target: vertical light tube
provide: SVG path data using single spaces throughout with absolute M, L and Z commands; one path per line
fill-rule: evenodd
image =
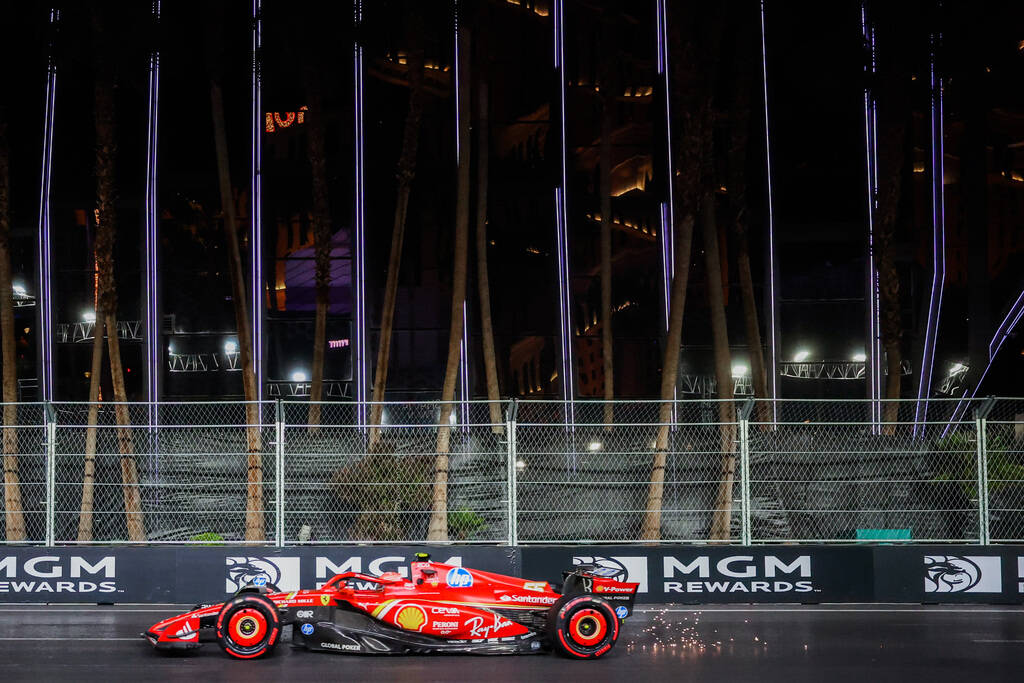
M 469 369 L 468 356 L 469 352 L 467 318 L 467 302 L 464 298 L 462 310 L 463 324 L 460 345 L 460 363 L 459 367 L 461 402 L 460 408 L 462 427 L 468 431 L 469 413 Z M 454 65 L 455 95 L 455 124 L 456 168 L 462 161 L 461 141 L 459 135 L 462 113 L 460 109 L 460 93 L 462 87 L 469 87 L 469 83 L 464 83 L 460 73 L 459 36 L 459 2 L 456 0 L 454 7 Z
M 663 273 L 664 318 L 666 330 L 668 329 L 670 312 L 671 283 L 675 273 L 674 250 L 674 183 L 673 150 L 671 124 L 670 87 L 668 71 L 668 52 L 666 0 L 656 0 L 657 57 L 657 71 L 664 84 L 665 111 L 666 169 L 666 189 L 667 199 L 660 206 L 661 224 L 661 242 Z
M 562 388 L 566 425 L 571 427 L 574 423 L 574 375 L 572 361 L 573 330 L 571 320 L 571 283 L 569 273 L 569 261 L 567 203 L 566 112 L 564 45 L 564 0 L 554 0 L 554 65 L 558 81 L 560 141 L 560 185 L 555 190 L 556 228 L 556 242 L 559 289 L 561 370 Z
M 362 0 L 354 0 L 354 17 L 355 39 L 353 44 L 354 86 L 354 179 L 355 183 L 354 192 L 355 215 L 354 220 L 354 281 L 353 285 L 355 318 L 353 323 L 355 342 L 352 374 L 357 404 L 357 422 L 360 427 L 365 427 L 367 423 L 366 407 L 367 391 L 365 300 L 365 238 L 363 130 L 363 49 L 359 39 L 362 23 Z
M 158 229 L 157 159 L 158 143 L 159 79 L 159 26 L 161 11 L 160 0 L 153 0 L 152 11 L 154 22 L 154 44 L 150 55 L 149 68 L 148 124 L 147 139 L 147 169 L 145 191 L 145 269 L 146 274 L 145 297 L 145 338 L 147 399 L 149 403 L 149 424 L 151 428 L 156 426 L 158 419 L 156 403 L 159 399 L 159 381 L 162 370 L 157 300 L 158 272 L 157 257 Z
M 766 367 L 768 397 L 771 401 L 773 420 L 778 421 L 778 405 L 776 400 L 778 396 L 778 343 L 780 335 L 778 319 L 777 260 L 775 245 L 772 174 L 771 167 L 770 134 L 767 81 L 767 68 L 765 14 L 765 0 L 761 0 L 760 7 L 762 59 L 762 78 L 764 110 L 765 144 L 767 191 L 767 226 L 768 260 L 767 325 L 766 333 L 768 345 L 768 360 Z
M 656 8 L 656 54 L 657 73 L 662 80 L 664 89 L 666 162 L 666 201 L 661 202 L 660 208 L 661 230 L 660 246 L 662 251 L 664 318 L 666 332 L 668 332 L 671 309 L 671 297 L 672 281 L 675 275 L 674 230 L 675 226 L 674 213 L 674 178 L 673 149 L 671 125 L 671 90 L 668 71 L 669 58 L 667 28 L 668 22 L 666 0 L 655 0 Z M 673 405 L 672 416 L 673 425 L 678 422 L 678 418 L 675 405 Z M 678 386 L 673 387 L 673 398 L 678 399 Z M 601 220 L 611 220 L 610 216 Z
M 54 401 L 53 352 L 53 298 L 52 294 L 50 205 L 55 97 L 57 78 L 56 59 L 54 47 L 60 20 L 60 10 L 51 8 L 49 21 L 50 41 L 47 68 L 47 80 L 44 122 L 38 227 L 38 267 L 39 283 L 37 303 L 39 338 L 40 393 L 43 401 Z
M 969 400 L 975 397 L 991 368 L 996 356 L 1004 343 L 1024 316 L 1024 291 L 1022 291 L 996 330 L 989 345 L 989 358 L 985 367 L 973 389 L 967 388 L 961 397 L 942 433 L 944 438 L 960 419 L 968 406 L 965 400 Z
M 253 367 L 256 379 L 257 399 L 261 400 L 263 395 L 264 344 L 263 339 L 263 329 L 265 305 L 263 298 L 261 175 L 262 153 L 262 132 L 264 125 L 262 114 L 261 33 L 262 9 L 262 0 L 253 0 L 252 9 L 252 109 L 251 204 L 252 239 L 251 244 L 252 272 L 251 296 L 253 327 Z
M 927 420 L 928 400 L 930 396 L 945 276 L 944 186 L 944 153 L 943 88 L 942 77 L 937 72 L 937 54 L 941 44 L 941 33 L 932 35 L 932 43 L 930 71 L 931 99 L 931 152 L 933 239 L 933 272 L 919 382 L 913 434 L 923 438 L 925 434 L 925 425 L 921 423 Z
M 875 249 L 874 221 L 877 208 L 877 103 L 872 89 L 873 77 L 877 70 L 874 29 L 868 20 L 866 4 L 861 2 L 862 33 L 865 46 L 870 56 L 870 63 L 865 65 L 866 79 L 864 94 L 865 136 L 868 212 L 868 233 L 865 299 L 867 304 L 868 351 L 866 372 L 870 402 L 870 418 L 873 433 L 879 433 L 881 420 L 882 372 L 882 358 L 879 307 L 879 287 Z

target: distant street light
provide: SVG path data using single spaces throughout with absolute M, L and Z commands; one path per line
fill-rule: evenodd
M 806 360 L 809 356 L 810 352 L 806 350 L 800 350 L 795 354 L 794 359 L 795 362 L 802 362 Z
M 952 365 L 949 372 L 950 375 L 956 374 L 967 367 L 961 363 L 957 362 Z
M 20 296 L 26 295 L 26 289 L 23 284 L 17 283 L 13 283 L 12 288 L 14 293 Z
M 305 373 L 301 371 L 294 371 L 291 376 L 292 381 L 297 382 L 303 382 L 307 381 L 307 377 Z
M 237 350 L 237 346 L 236 342 L 230 340 L 225 342 L 224 347 L 224 351 L 227 353 L 235 353 Z
M 853 361 L 858 362 L 865 362 L 866 360 L 866 355 L 863 353 L 856 353 L 853 357 Z
M 734 378 L 746 376 L 748 373 L 748 367 L 742 364 L 737 364 L 732 366 L 732 375 Z
M 96 318 L 95 311 L 87 309 L 82 314 L 82 318 L 84 322 L 89 323 L 96 323 Z
M 588 450 L 593 451 L 597 451 L 602 449 L 602 443 L 598 441 L 593 441 L 588 444 Z

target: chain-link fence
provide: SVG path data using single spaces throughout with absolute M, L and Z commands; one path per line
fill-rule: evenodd
M 446 513 L 448 540 L 460 542 L 508 542 L 509 521 L 508 453 L 505 419 L 508 403 L 466 402 L 446 404 L 426 402 L 375 404 L 321 403 L 318 423 L 310 425 L 310 402 L 284 402 L 284 479 L 283 534 L 285 543 L 392 542 L 426 541 L 437 474 L 447 474 Z M 443 407 L 447 416 L 445 434 L 438 434 Z M 358 410 L 363 407 L 368 420 L 360 425 Z M 446 450 L 447 459 L 438 459 L 438 454 Z
M 194 543 L 378 543 L 427 541 L 432 518 L 452 543 L 643 542 L 1024 542 L 1024 399 L 931 400 L 926 415 L 917 401 L 620 401 L 531 401 L 365 404 L 305 401 L 130 404 L 49 403 L 7 405 L 3 433 L 5 485 L 0 529 L 4 543 Z
M 713 401 L 666 403 L 655 401 L 625 402 L 579 402 L 573 403 L 528 401 L 519 403 L 515 424 L 517 535 L 521 542 L 634 541 L 659 538 L 668 541 L 708 540 L 718 524 L 721 539 L 739 531 L 739 509 L 734 500 L 739 494 L 735 419 L 721 423 L 720 403 Z M 731 470 L 732 478 L 721 476 Z
M 54 452 L 54 539 L 57 543 L 130 542 L 165 543 L 224 543 L 274 540 L 275 517 L 272 505 L 276 497 L 275 404 L 269 403 L 220 402 L 212 403 L 111 404 L 53 403 L 56 421 Z
M 988 484 L 984 489 L 983 507 L 988 539 L 999 542 L 1018 541 L 1024 538 L 1024 399 L 1001 399 L 985 405 L 991 408 L 983 414 L 982 429 L 985 456 L 982 460 L 984 477 Z
M 927 420 L 915 421 L 916 401 L 821 401 L 781 400 L 755 406 L 749 428 L 751 536 L 754 542 L 846 542 L 860 540 L 978 542 L 982 534 L 978 488 L 978 432 L 973 413 L 982 403 L 968 404 L 956 423 L 948 421 L 956 409 L 956 401 L 931 400 Z
M 47 491 L 46 405 L 41 403 L 23 403 L 19 404 L 1 404 L 4 423 L 2 439 L 4 496 L 0 504 L 3 514 L 0 520 L 0 543 L 11 542 L 41 543 L 46 541 Z

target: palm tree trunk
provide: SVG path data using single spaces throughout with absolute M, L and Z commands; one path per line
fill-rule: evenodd
M 611 227 L 612 223 L 611 194 L 611 138 L 613 102 L 608 95 L 602 98 L 602 124 L 600 158 L 601 227 L 600 231 L 601 267 L 602 345 L 604 388 L 604 423 L 606 431 L 611 431 L 614 420 L 614 375 L 612 321 Z
M 461 152 L 457 173 L 457 190 L 455 220 L 455 235 L 451 316 L 446 369 L 441 399 L 442 405 L 440 413 L 436 446 L 432 507 L 427 541 L 448 541 L 447 506 L 447 494 L 450 435 L 450 418 L 457 377 L 463 328 L 463 311 L 466 295 L 470 176 L 470 150 L 469 121 L 467 115 L 459 119 L 458 135 Z M 467 113 L 469 102 L 469 28 L 464 28 L 459 33 L 459 68 L 461 89 L 456 94 L 460 110 Z
M 26 534 L 18 468 L 17 393 L 17 368 L 10 240 L 11 233 L 9 207 L 10 203 L 9 150 L 6 135 L 6 120 L 0 108 L 0 345 L 2 349 L 3 376 L 2 395 L 4 404 L 3 426 L 3 456 L 5 523 L 7 541 L 25 541 Z
M 308 422 L 310 426 L 320 425 L 325 359 L 327 313 L 328 315 L 331 257 L 331 234 L 329 203 L 322 99 L 313 74 L 307 75 L 307 99 L 310 109 L 307 115 L 307 142 L 312 175 L 314 248 L 315 254 L 316 307 L 311 390 L 309 404 Z
M 881 329 L 882 343 L 885 350 L 887 371 L 885 400 L 882 412 L 882 434 L 891 435 L 895 432 L 899 409 L 898 400 L 901 396 L 902 330 L 899 275 L 894 262 L 893 249 L 900 200 L 904 159 L 906 124 L 897 111 L 882 118 L 880 126 L 880 141 L 879 158 L 880 178 L 877 229 L 879 294 L 881 311 Z
M 142 542 L 146 538 L 141 503 L 137 467 L 128 406 L 117 330 L 116 315 L 112 312 L 107 312 L 106 319 L 107 338 L 117 426 L 117 436 L 123 485 L 123 495 L 129 539 Z
M 481 79 L 478 84 L 477 151 L 477 192 L 476 239 L 477 273 L 480 304 L 483 356 L 492 428 L 492 432 L 498 434 L 503 433 L 501 409 L 499 402 L 500 392 L 498 379 L 489 287 L 487 231 L 488 190 L 489 170 L 489 107 L 487 82 Z
M 675 236 L 675 259 L 676 269 L 670 297 L 670 316 L 663 365 L 660 397 L 659 424 L 641 533 L 641 538 L 645 540 L 659 540 L 661 536 L 661 520 L 664 483 L 670 432 L 678 373 L 683 318 L 688 282 L 694 222 L 693 214 L 687 213 L 680 219 Z
M 396 168 L 397 188 L 392 240 L 381 317 L 380 337 L 376 365 L 370 415 L 370 431 L 369 446 L 371 451 L 376 450 L 380 437 L 380 428 L 390 355 L 390 349 L 405 227 L 410 192 L 416 169 L 416 159 L 423 106 L 423 49 L 415 48 L 410 50 L 408 58 L 409 70 L 408 75 L 410 90 L 407 116 L 405 121 L 402 151 Z
M 716 382 L 719 406 L 721 467 L 718 492 L 712 517 L 711 540 L 729 540 L 735 469 L 736 420 L 733 390 L 733 384 L 721 272 L 714 194 L 708 191 L 704 202 L 703 233 L 708 293 L 712 331 Z
M 749 59 L 749 49 L 742 52 L 746 59 L 741 59 L 737 68 L 735 91 L 735 101 L 732 114 L 732 143 L 729 153 L 730 180 L 728 186 L 728 193 L 733 223 L 732 228 L 737 247 L 737 267 L 741 290 L 746 338 L 749 351 L 750 370 L 755 399 L 761 399 L 757 403 L 757 417 L 762 429 L 768 429 L 771 418 L 771 408 L 767 400 L 766 370 L 752 276 L 749 249 L 748 211 L 746 191 L 746 168 L 751 108 L 749 94 L 749 75 L 752 65 Z
M 106 323 L 110 366 L 118 428 L 117 434 L 122 474 L 122 489 L 128 539 L 137 542 L 146 540 L 135 454 L 131 437 L 130 422 L 116 325 L 117 293 L 115 275 L 114 247 L 117 237 L 117 220 L 115 199 L 116 127 L 113 68 L 105 47 L 97 49 L 97 62 L 95 94 L 95 108 L 97 204 L 95 212 L 96 226 L 95 250 L 98 287 L 98 311 L 94 329 L 94 335 L 102 334 L 102 328 Z M 99 42 L 106 43 L 110 37 L 105 35 L 99 16 L 94 13 L 93 20 Z
M 102 369 L 103 347 L 103 316 L 96 305 L 95 314 L 94 336 L 90 374 L 89 404 L 84 454 L 83 484 L 78 533 L 78 541 L 84 542 L 93 541 L 93 524 L 95 469 L 95 463 L 97 447 L 97 433 L 99 389 Z
M 230 173 L 221 89 L 215 80 L 211 80 L 211 105 L 214 128 L 214 137 L 230 277 L 235 314 L 246 408 L 247 427 L 246 432 L 248 450 L 245 531 L 245 541 L 265 541 L 266 533 L 262 479 L 262 443 L 260 431 L 260 411 L 258 390 L 253 365 L 253 349 L 250 325 L 246 302 L 245 279 L 242 268 L 238 239 L 236 219 L 231 188 Z

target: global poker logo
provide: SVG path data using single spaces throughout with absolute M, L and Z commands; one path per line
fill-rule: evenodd
M 925 571 L 924 584 L 925 593 L 992 592 L 1001 592 L 1002 588 L 1001 565 L 1000 556 L 961 556 L 943 555 L 941 556 L 924 556 Z
M 299 572 L 300 557 L 226 557 L 226 592 L 232 593 L 248 585 L 265 586 L 272 586 L 281 591 L 291 591 L 300 589 Z

